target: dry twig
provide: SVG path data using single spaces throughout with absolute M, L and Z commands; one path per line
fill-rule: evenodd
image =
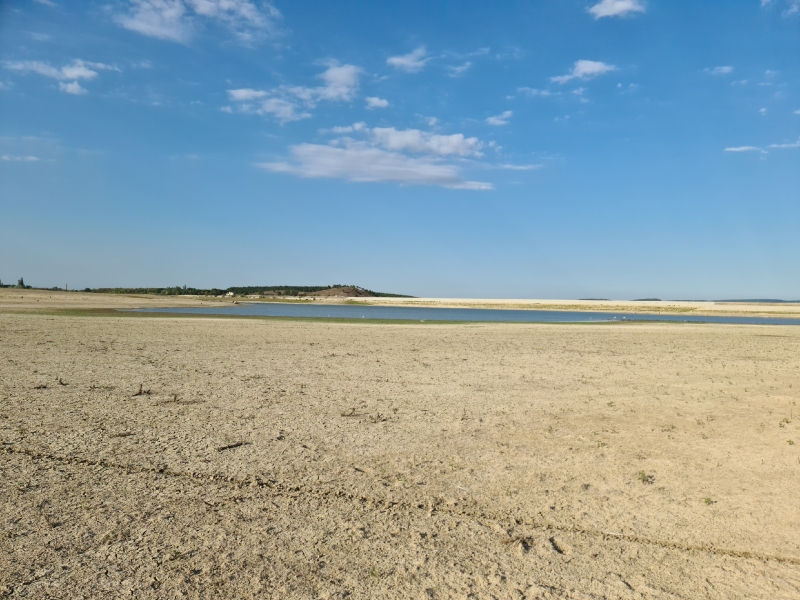
M 244 445 L 248 445 L 251 443 L 249 442 L 242 441 L 238 441 L 233 443 L 218 447 L 216 450 L 219 452 L 230 449 L 232 449 L 240 447 Z
M 142 384 L 140 384 L 139 390 L 131 397 L 133 397 L 145 395 L 150 395 L 151 391 L 150 389 L 144 390 Z

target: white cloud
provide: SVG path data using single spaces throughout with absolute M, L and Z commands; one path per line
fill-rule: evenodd
M 789 6 L 782 12 L 782 17 L 787 17 L 800 14 L 800 0 L 786 0 L 786 4 Z M 771 6 L 774 0 L 761 0 L 761 4 L 762 8 L 765 8 Z
M 439 122 L 438 118 L 434 117 L 428 117 L 425 119 L 429 126 L 431 127 L 435 127 L 438 123 Z M 800 111 L 797 112 L 800 113 Z
M 64 92 L 75 95 L 79 95 L 86 94 L 87 90 L 82 87 L 77 80 L 69 83 L 59 82 L 59 89 Z
M 360 68 L 350 64 L 340 65 L 335 61 L 329 61 L 327 70 L 318 76 L 325 84 L 314 88 L 301 86 L 283 86 L 269 91 L 246 88 L 228 90 L 229 100 L 240 103 L 237 111 L 248 114 L 271 115 L 282 123 L 308 118 L 311 114 L 303 110 L 302 106 L 313 108 L 320 101 L 348 101 L 354 99 L 359 85 Z
M 330 131 L 337 134 L 350 133 L 359 131 L 363 131 L 368 128 L 366 128 L 366 122 L 359 122 L 354 124 L 351 126 L 341 126 L 333 127 Z M 321 130 L 321 133 L 325 133 L 325 130 Z
M 366 97 L 366 104 L 367 108 L 385 108 L 389 106 L 388 100 L 377 97 Z
M 547 97 L 552 95 L 551 91 L 527 87 L 521 87 L 517 88 L 517 92 L 523 93 L 528 96 L 535 97 L 533 96 Z
M 348 101 L 352 100 L 354 97 L 359 85 L 359 76 L 362 70 L 360 68 L 350 64 L 340 65 L 335 61 L 330 61 L 328 69 L 319 76 L 325 82 L 324 86 L 316 88 L 313 90 L 319 99 L 329 100 Z
M 200 17 L 214 21 L 229 29 L 237 38 L 246 43 L 255 42 L 278 33 L 278 24 L 281 18 L 280 12 L 268 2 L 257 3 L 252 0 L 128 0 L 128 13 L 116 15 L 115 21 L 123 27 L 141 34 L 165 40 L 186 43 L 190 40 L 195 30 L 195 21 Z
M 602 0 L 587 10 L 594 15 L 594 19 L 617 16 L 623 17 L 639 12 L 645 12 L 645 8 L 640 0 Z
M 579 60 L 574 63 L 572 70 L 566 75 L 551 77 L 551 81 L 563 84 L 575 79 L 587 79 L 617 70 L 616 66 L 607 64 L 603 62 L 587 60 Z
M 793 114 L 798 115 L 800 115 L 800 109 L 793 111 Z
M 457 77 L 463 75 L 466 71 L 470 69 L 473 63 L 468 61 L 459 66 L 450 67 L 450 72 L 451 70 L 450 77 Z
M 51 7 L 53 7 L 57 6 L 55 3 L 50 0 L 35 0 L 37 3 Z
M 486 123 L 495 126 L 503 126 L 508 124 L 508 119 L 510 119 L 514 112 L 507 110 L 500 114 L 501 115 L 492 116 L 486 119 Z
M 500 165 L 500 169 L 522 171 L 535 170 L 543 168 L 543 164 L 516 165 L 511 164 L 504 164 Z
M 358 67 L 348 64 L 340 65 L 335 61 L 329 61 L 327 70 L 318 76 L 324 81 L 325 85 L 313 88 L 301 86 L 282 86 L 278 89 L 283 93 L 295 96 L 312 107 L 320 100 L 341 101 L 350 101 L 354 98 L 359 86 L 359 77 L 362 70 Z
M 182 0 L 129 0 L 130 7 L 127 15 L 117 15 L 115 19 L 118 24 L 125 28 L 147 36 L 184 43 L 188 41 L 191 36 L 192 27 L 185 17 L 187 10 Z
M 762 108 L 758 110 L 761 115 L 766 115 L 768 111 L 768 109 L 766 108 Z
M 425 46 L 420 46 L 408 54 L 404 55 L 391 57 L 386 60 L 387 64 L 401 70 L 411 73 L 415 73 L 421 70 L 430 59 L 425 57 L 427 53 Z
M 713 75 L 727 75 L 733 73 L 735 67 L 731 66 L 716 66 L 718 67 L 704 69 L 704 71 L 709 73 Z
M 727 152 L 731 152 L 738 153 L 742 152 L 761 151 L 761 149 L 757 147 L 751 146 L 740 146 L 738 147 L 728 147 L 724 149 Z
M 443 135 L 433 134 L 414 129 L 400 130 L 393 128 L 376 128 L 369 130 L 373 140 L 377 145 L 392 151 L 421 153 L 442 156 L 455 155 L 480 157 L 483 144 L 475 137 L 466 138 L 463 134 Z
M 274 172 L 283 172 L 311 178 L 324 177 L 345 179 L 356 182 L 393 182 L 403 184 L 433 185 L 461 189 L 492 189 L 492 184 L 465 180 L 462 176 L 458 165 L 446 162 L 447 158 L 482 157 L 483 143 L 474 137 L 466 137 L 462 134 L 441 135 L 414 129 L 399 130 L 393 127 L 380 127 L 370 128 L 362 121 L 349 126 L 331 128 L 330 132 L 336 134 L 355 134 L 363 138 L 341 137 L 333 140 L 328 144 L 302 144 L 291 146 L 289 160 L 262 164 L 258 166 Z
M 40 160 L 40 158 L 33 156 L 17 156 L 1 155 L 0 160 L 4 161 L 23 162 L 35 162 Z
M 60 80 L 59 89 L 64 92 L 72 94 L 84 94 L 88 92 L 78 82 L 78 80 L 92 80 L 97 76 L 99 70 L 108 70 L 121 71 L 116 67 L 102 63 L 92 62 L 75 59 L 70 63 L 57 69 L 48 63 L 39 61 L 5 61 L 3 64 L 5 68 L 25 73 L 32 72 L 47 77 Z M 69 83 L 62 82 L 69 79 L 74 80 Z
M 798 138 L 798 141 L 793 143 L 776 144 L 772 144 L 768 147 L 776 149 L 789 149 L 800 148 L 800 138 Z
M 456 189 L 479 190 L 489 190 L 494 188 L 490 183 L 464 180 L 456 166 L 439 162 L 429 158 L 412 158 L 397 152 L 387 151 L 362 142 L 352 142 L 345 147 L 314 144 L 300 144 L 291 147 L 291 162 L 281 162 L 263 163 L 257 166 L 273 172 L 289 173 L 307 178 L 333 178 L 344 179 L 355 182 L 391 182 L 403 184 L 432 185 Z
M 91 62 L 75 59 L 71 63 L 64 66 L 59 69 L 52 66 L 48 63 L 39 61 L 4 61 L 5 68 L 22 72 L 33 72 L 48 77 L 60 80 L 71 79 L 85 79 L 90 80 L 94 78 L 98 75 L 97 70 L 111 70 L 120 71 L 119 68 L 101 63 Z
M 270 94 L 266 91 L 247 88 L 237 89 L 228 90 L 229 98 L 233 101 L 249 101 L 266 97 Z
M 282 124 L 289 122 L 310 118 L 311 114 L 302 110 L 298 105 L 290 101 L 281 98 L 269 97 L 255 105 L 248 103 L 239 105 L 238 111 L 247 114 L 255 114 L 263 116 L 270 116 L 274 118 Z

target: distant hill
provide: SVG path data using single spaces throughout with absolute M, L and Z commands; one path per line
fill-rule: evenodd
M 308 294 L 308 296 L 321 297 L 375 297 L 379 295 L 377 293 L 354 286 L 345 286 L 343 287 L 333 287 Z M 387 294 L 381 294 L 385 296 Z
M 327 286 L 235 286 L 223 289 L 218 288 L 204 289 L 181 286 L 162 288 L 155 287 L 151 288 L 85 288 L 83 292 L 125 294 L 185 295 L 216 296 L 223 296 L 227 295 L 242 296 L 255 295 L 273 297 L 414 297 L 405 295 L 377 292 L 353 285 L 334 284 Z

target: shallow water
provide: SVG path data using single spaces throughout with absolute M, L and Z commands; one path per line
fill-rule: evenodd
M 517 310 L 378 306 L 284 303 L 248 303 L 218 307 L 191 307 L 139 309 L 135 312 L 203 314 L 215 315 L 285 317 L 425 321 L 548 323 L 643 321 L 779 325 L 800 325 L 800 319 L 764 317 L 716 316 L 662 314 L 641 314 L 577 311 Z

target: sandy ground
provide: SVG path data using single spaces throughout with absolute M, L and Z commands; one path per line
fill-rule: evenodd
M 639 324 L 589 325 L 394 325 L 202 318 L 90 317 L 0 311 L 0 595 L 14 597 L 267 598 L 800 598 L 800 327 Z

